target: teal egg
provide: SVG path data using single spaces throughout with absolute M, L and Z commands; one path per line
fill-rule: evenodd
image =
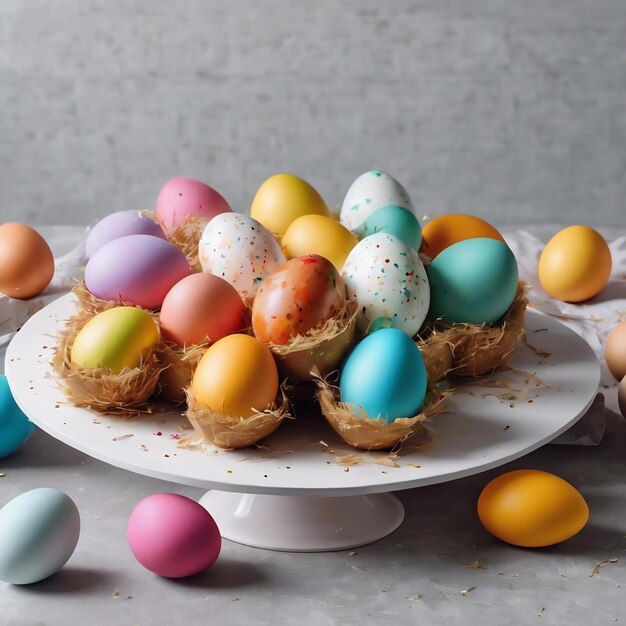
M 422 238 L 422 233 L 420 224 L 413 212 L 403 207 L 395 205 L 388 205 L 380 208 L 367 218 L 355 231 L 359 235 L 365 237 L 380 232 L 388 233 L 397 237 L 402 240 L 413 249 L 418 250 L 421 244 Z
M 0 511 L 0 580 L 14 584 L 30 584 L 44 579 L 53 574 L 67 562 L 75 550 L 80 535 L 80 517 L 77 507 L 71 498 L 59 490 L 50 488 L 39 488 L 25 492 L 8 502 Z
M 430 309 L 428 315 L 431 320 L 440 318 L 447 322 L 483 324 L 497 322 L 509 308 L 516 295 L 519 277 L 516 259 L 508 246 L 500 241 L 487 238 L 476 238 L 458 242 L 443 250 L 426 269 L 431 291 Z
M 393 328 L 382 328 L 364 338 L 353 350 L 346 359 L 341 370 L 339 385 L 342 402 L 359 405 L 371 419 L 380 419 L 390 424 L 397 418 L 412 417 L 418 413 L 424 402 L 427 385 L 427 374 L 421 354 L 415 343 L 403 331 Z M 361 412 L 355 407 L 353 412 L 360 416 Z
M 19 449 L 29 437 L 33 431 L 35 427 L 17 405 L 10 390 L 6 376 L 0 374 L 0 459 L 9 456 Z

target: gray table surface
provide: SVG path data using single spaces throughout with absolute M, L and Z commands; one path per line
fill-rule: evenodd
M 88 457 L 38 430 L 18 453 L 0 461 L 0 504 L 29 489 L 42 486 L 58 487 L 75 499 L 81 513 L 82 534 L 75 554 L 61 571 L 42 583 L 19 587 L 0 582 L 0 624 L 10 626 L 86 624 L 92 625 L 129 624 L 360 624 L 608 624 L 626 622 L 626 421 L 616 413 L 616 389 L 604 390 L 607 400 L 607 432 L 599 447 L 546 446 L 523 458 L 490 472 L 444 484 L 398 492 L 407 512 L 403 525 L 390 536 L 374 544 L 349 551 L 313 554 L 278 553 L 251 548 L 225 541 L 220 558 L 212 568 L 192 578 L 178 581 L 159 578 L 141 567 L 132 556 L 125 539 L 126 521 L 137 502 L 151 493 L 171 491 L 198 498 L 202 491 L 129 473 Z M 589 523 L 581 533 L 563 544 L 540 550 L 519 549 L 497 541 L 482 528 L 475 511 L 477 497 L 486 483 L 496 475 L 515 468 L 536 468 L 553 472 L 574 484 L 587 500 L 591 511 Z M 58 255 L 71 247 L 80 233 L 75 227 L 55 250 Z

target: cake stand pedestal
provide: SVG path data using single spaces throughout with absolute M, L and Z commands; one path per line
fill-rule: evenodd
M 264 549 L 295 552 L 314 552 L 343 550 L 374 542 L 386 536 L 398 528 L 404 519 L 404 508 L 396 496 L 389 493 L 335 497 L 292 496 L 245 494 L 209 490 L 199 501 L 213 516 L 224 538 L 243 544 Z
M 33 316 L 18 332 L 6 351 L 5 370 L 16 402 L 34 423 L 57 439 L 99 460 L 133 472 L 210 491 L 199 500 L 215 518 L 224 538 L 265 549 L 293 551 L 323 551 L 347 549 L 378 540 L 395 530 L 402 522 L 404 513 L 400 501 L 389 492 L 453 480 L 488 470 L 525 455 L 563 433 L 584 414 L 595 398 L 600 378 L 600 366 L 589 346 L 575 333 L 554 319 L 532 311 L 526 312 L 526 327 L 529 345 L 522 344 L 507 370 L 497 373 L 494 380 L 473 385 L 456 381 L 449 411 L 432 420 L 433 442 L 419 449 L 408 442 L 392 460 L 383 452 L 360 452 L 342 442 L 315 409 L 301 412 L 296 420 L 287 420 L 260 447 L 231 451 L 179 447 L 190 427 L 179 407 L 127 419 L 107 416 L 69 405 L 56 381 L 50 363 L 59 330 L 74 311 L 74 296 L 69 293 Z

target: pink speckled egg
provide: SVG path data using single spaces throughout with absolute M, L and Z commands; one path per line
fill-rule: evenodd
M 157 217 L 164 230 L 171 231 L 181 224 L 189 217 L 195 217 L 207 222 L 216 215 L 232 211 L 226 200 L 214 189 L 202 182 L 188 178 L 179 177 L 170 179 L 162 188 L 157 199 L 156 208 Z
M 197 502 L 185 496 L 169 493 L 163 493 L 150 496 L 142 500 L 134 509 L 129 519 L 127 533 L 129 545 L 136 559 L 147 569 L 161 576 L 172 578 L 181 578 L 195 574 L 212 565 L 220 554 L 222 537 L 212 515 Z

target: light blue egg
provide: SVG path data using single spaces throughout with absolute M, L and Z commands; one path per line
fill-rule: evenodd
M 360 406 L 370 418 L 383 420 L 389 424 L 398 418 L 415 416 L 424 403 L 427 385 L 427 374 L 421 354 L 415 343 L 403 331 L 393 328 L 382 328 L 363 339 L 348 356 L 342 367 L 339 384 L 342 401 Z M 354 407 L 354 414 L 362 415 L 358 408 Z
M 421 244 L 422 238 L 422 233 L 420 224 L 413 212 L 403 207 L 395 205 L 388 205 L 380 208 L 367 218 L 355 231 L 359 235 L 365 237 L 380 232 L 388 233 L 397 237 L 402 240 L 413 249 L 418 250 Z
M 503 316 L 514 300 L 517 290 L 519 276 L 517 262 L 510 248 L 503 242 L 488 238 L 476 238 L 458 242 L 443 250 L 426 269 L 431 291 L 430 307 L 428 316 L 431 320 L 440 318 L 448 322 L 484 324 L 495 323 Z
M 14 584 L 30 584 L 47 578 L 60 569 L 73 554 L 80 535 L 80 518 L 78 510 L 72 499 L 61 491 L 51 488 L 39 488 L 21 494 L 10 501 L 0 510 L 0 580 Z
M 29 437 L 34 430 L 35 426 L 26 416 L 17 405 L 10 390 L 6 376 L 0 374 L 0 459 L 9 456 L 19 449 Z

